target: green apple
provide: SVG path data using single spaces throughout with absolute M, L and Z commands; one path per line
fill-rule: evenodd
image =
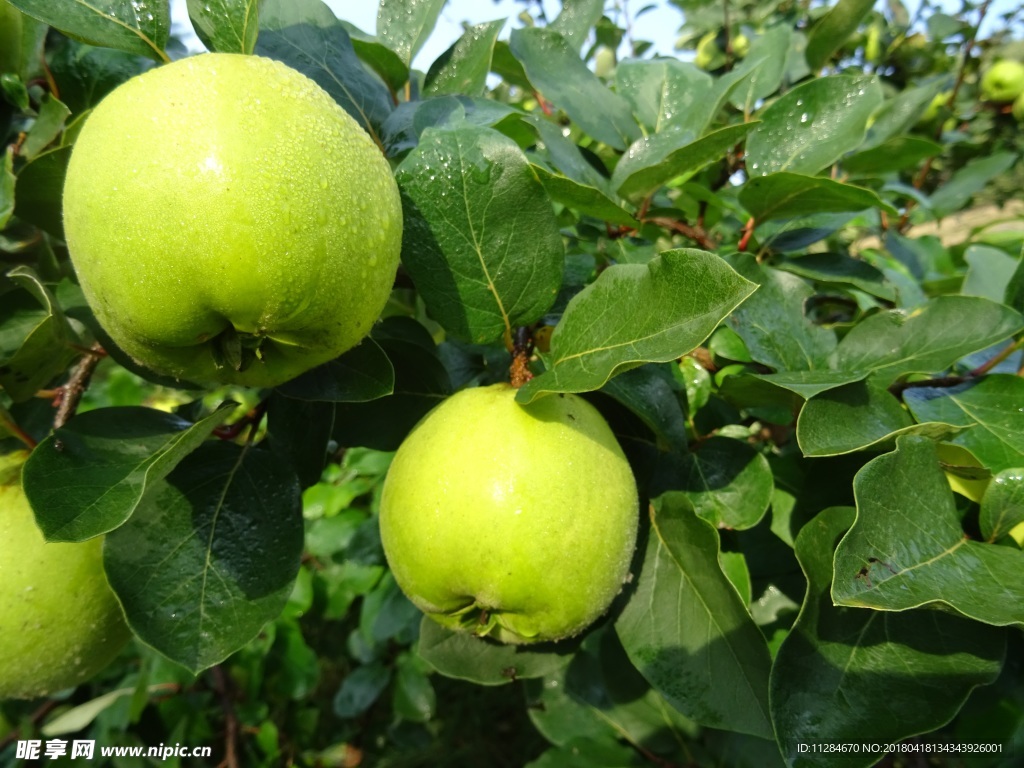
M 712 31 L 704 35 L 697 44 L 694 63 L 703 70 L 714 70 L 722 67 L 725 63 L 725 58 L 724 53 L 717 43 L 718 31 Z
M 371 138 L 323 89 L 302 74 L 271 59 L 237 54 L 203 54 L 151 70 L 119 86 L 91 113 L 73 149 L 64 190 L 65 231 L 69 250 L 83 291 L 100 324 L 129 355 L 152 370 L 191 382 L 273 386 L 340 355 L 365 337 L 388 299 L 397 268 L 402 236 L 401 200 L 389 164 Z
M 734 54 L 740 59 L 745 58 L 749 52 L 750 44 L 749 38 L 745 35 L 741 33 L 731 39 L 731 46 Z
M 548 395 L 526 406 L 518 403 L 511 385 L 500 384 L 460 391 L 425 416 L 399 448 L 384 483 L 380 507 L 380 532 L 386 556 L 398 585 L 419 608 L 441 625 L 510 643 L 553 641 L 576 635 L 604 613 L 628 576 L 638 523 L 638 494 L 629 464 L 608 425 L 594 407 L 576 395 Z
M 11 698 L 35 698 L 80 684 L 102 670 L 118 653 L 131 636 L 118 603 L 107 582 L 102 566 L 102 538 L 74 544 L 45 543 L 20 485 L 21 466 L 28 454 L 20 452 L 0 457 L 0 700 Z
M 999 60 L 987 69 L 982 78 L 980 86 L 982 98 L 987 101 L 1005 103 L 1014 101 L 1024 90 L 1024 64 L 1013 60 Z

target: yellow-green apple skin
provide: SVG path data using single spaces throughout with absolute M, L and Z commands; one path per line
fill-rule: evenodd
M 26 454 L 0 455 L 0 700 L 32 698 L 48 695 L 84 682 L 108 665 L 131 637 L 118 603 L 108 584 L 102 566 L 102 538 L 80 543 L 45 543 L 20 485 L 20 470 Z
M 506 383 L 460 391 L 425 416 L 399 448 L 384 483 L 380 507 L 380 531 L 385 554 L 398 585 L 421 610 L 441 625 L 510 643 L 554 641 L 578 634 L 605 612 L 627 578 L 635 544 L 638 521 L 638 496 L 631 469 L 609 426 L 595 408 L 577 395 L 549 395 L 524 406 L 515 401 L 516 390 Z
M 1006 59 L 995 62 L 984 74 L 981 81 L 981 90 L 982 98 L 988 101 L 1004 103 L 1012 102 L 1024 92 L 1024 63 Z
M 365 338 L 388 299 L 398 265 L 402 230 L 401 202 L 390 166 L 368 134 L 315 82 L 279 62 L 256 56 L 210 53 L 184 59 L 137 76 L 111 92 L 90 115 L 74 147 L 64 187 L 64 224 L 69 251 L 84 293 L 100 324 L 127 353 L 152 370 L 190 382 L 274 386 L 339 355 Z

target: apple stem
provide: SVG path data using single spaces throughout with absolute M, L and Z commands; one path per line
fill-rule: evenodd
M 529 361 L 534 349 L 534 342 L 530 327 L 522 326 L 516 329 L 512 348 L 512 360 L 510 366 L 510 382 L 517 390 L 533 378 L 533 374 L 529 368 Z
M 100 344 L 96 343 L 91 348 L 81 350 L 85 353 L 74 368 L 68 381 L 59 389 L 54 401 L 57 412 L 54 419 L 54 428 L 58 429 L 62 427 L 74 416 L 81 399 L 88 387 L 92 375 L 100 361 L 107 355 Z

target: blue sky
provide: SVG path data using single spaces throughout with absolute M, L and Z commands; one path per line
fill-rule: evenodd
M 416 68 L 426 71 L 434 60 L 462 34 L 461 21 L 476 23 L 504 18 L 510 19 L 501 36 L 507 38 L 509 29 L 519 24 L 516 17 L 523 7 L 511 0 L 449 0 L 442 12 L 435 31 L 413 62 Z M 637 9 L 649 6 L 653 8 L 631 19 L 634 39 L 653 41 L 655 52 L 666 55 L 675 55 L 673 48 L 683 18 L 679 9 L 662 0 L 635 0 L 631 3 L 623 1 L 635 15 Z M 325 0 L 337 16 L 346 20 L 368 33 L 375 33 L 377 4 L 371 0 Z M 172 16 L 177 34 L 181 35 L 190 49 L 201 50 L 201 45 L 192 32 L 184 0 L 172 0 Z M 1019 0 L 992 0 L 984 35 L 990 34 L 1000 14 L 1009 12 Z M 550 19 L 555 17 L 561 5 L 560 0 L 544 0 L 544 6 Z M 952 13 L 960 6 L 958 0 L 942 0 Z M 917 0 L 903 0 L 912 11 L 917 7 Z

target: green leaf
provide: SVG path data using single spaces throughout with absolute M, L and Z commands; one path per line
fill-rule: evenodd
M 380 0 L 377 17 L 377 34 L 384 43 L 398 54 L 407 65 L 411 65 L 412 60 L 431 34 L 446 0 Z
M 267 412 L 267 427 L 270 447 L 291 464 L 303 489 L 318 483 L 327 461 L 328 445 L 333 433 L 335 412 L 334 403 L 302 401 L 275 393 L 270 396 Z
M 834 368 L 845 371 L 870 371 L 886 386 L 900 376 L 911 373 L 933 373 L 945 370 L 966 355 L 986 348 L 1006 339 L 1024 328 L 1024 320 L 1019 313 L 1003 305 L 982 298 L 961 296 L 941 296 L 930 301 L 922 308 L 910 313 L 900 310 L 881 312 L 869 317 L 854 327 L 839 344 L 834 355 Z
M 800 278 L 769 267 L 760 266 L 753 257 L 747 254 L 736 254 L 729 260 L 739 274 L 761 287 L 728 318 L 728 326 L 742 338 L 754 360 L 781 371 L 804 371 L 827 368 L 827 362 L 836 345 L 834 332 L 813 324 L 804 314 L 804 306 L 813 294 L 810 286 Z
M 1012 152 L 999 152 L 970 160 L 966 165 L 953 173 L 950 179 L 930 196 L 930 207 L 938 218 L 962 210 L 973 196 L 980 191 L 994 178 L 1010 169 L 1018 161 L 1018 155 Z
M 797 441 L 805 456 L 834 456 L 861 450 L 887 448 L 899 434 L 922 434 L 938 439 L 945 439 L 962 431 L 954 425 L 932 421 L 916 424 L 894 395 L 874 380 L 855 382 L 817 395 L 808 400 L 801 411 L 797 423 Z
M 535 27 L 512 30 L 509 44 L 512 52 L 522 64 L 530 82 L 541 95 L 565 111 L 587 134 L 615 149 L 624 150 L 627 145 L 639 137 L 640 131 L 632 115 L 629 103 L 622 97 L 608 89 L 593 72 L 589 70 L 563 36 L 550 29 Z
M 631 768 L 649 765 L 648 761 L 641 757 L 633 748 L 616 741 L 582 739 L 567 742 L 563 747 L 554 747 L 544 752 L 540 757 L 526 764 L 525 768 Z
M 79 414 L 39 444 L 26 463 L 23 474 L 25 492 L 36 514 L 37 523 L 48 541 L 82 541 L 115 529 L 131 517 L 141 505 L 147 494 L 221 425 L 235 409 L 234 403 L 227 403 L 210 415 L 194 424 L 172 414 L 143 407 L 104 408 Z
M 197 35 L 208 50 L 217 52 L 251 54 L 255 48 L 259 29 L 257 0 L 187 0 L 187 7 L 191 21 Z
M 136 689 L 129 687 L 110 691 L 87 702 L 73 707 L 61 713 L 45 724 L 40 730 L 41 734 L 47 737 L 54 737 L 78 732 L 86 728 L 103 712 L 108 709 L 120 699 L 135 694 Z M 149 691 L 154 692 L 160 690 L 160 686 L 152 686 Z
M 751 177 L 787 170 L 797 173 L 815 174 L 863 142 L 868 118 L 882 102 L 881 87 L 876 79 L 864 76 L 835 75 L 811 80 L 792 89 L 769 106 L 759 116 L 761 121 L 747 139 L 747 167 Z
M 338 20 L 349 34 L 352 45 L 358 57 L 377 73 L 393 93 L 402 87 L 408 80 L 410 71 L 408 65 L 393 51 L 381 42 L 374 36 L 366 33 L 343 19 Z
M 303 538 L 300 491 L 294 473 L 271 453 L 224 442 L 204 444 L 146 494 L 129 522 L 106 536 L 103 567 L 124 610 L 129 625 L 141 640 L 194 673 L 218 663 L 255 637 L 264 625 L 278 616 L 288 599 L 299 567 Z
M 375 703 L 391 680 L 391 669 L 378 661 L 355 668 L 344 680 L 333 702 L 333 713 L 343 719 L 351 719 L 363 714 Z
M 6 149 L 0 171 L 0 232 L 5 228 L 14 210 L 15 204 L 15 188 L 16 178 L 13 172 L 13 165 L 14 145 L 9 145 Z
M 382 147 L 381 126 L 393 109 L 392 98 L 384 84 L 366 70 L 356 55 L 349 34 L 326 5 L 319 0 L 264 0 L 260 3 L 259 36 L 255 49 L 256 53 L 282 62 L 312 79 L 337 101 Z
M 772 472 L 765 457 L 748 444 L 729 437 L 714 436 L 696 446 L 690 453 L 672 457 L 670 474 L 672 479 L 670 489 L 682 492 L 694 507 L 697 515 L 716 527 L 742 530 L 753 527 L 760 521 L 770 504 L 774 486 Z
M 561 10 L 556 18 L 550 23 L 549 28 L 563 36 L 567 42 L 574 50 L 579 51 L 587 39 L 591 30 L 601 19 L 604 9 L 604 0 L 563 0 Z
M 501 685 L 520 679 L 543 677 L 566 665 L 577 647 L 571 642 L 535 644 L 522 646 L 503 644 L 469 634 L 452 632 L 424 615 L 420 628 L 417 653 L 442 675 L 488 686 Z
M 580 183 L 566 176 L 558 175 L 536 164 L 531 164 L 531 170 L 543 185 L 545 190 L 552 200 L 559 202 L 579 213 L 597 218 L 619 226 L 635 227 L 639 224 L 634 217 L 601 190 L 595 187 Z
M 395 377 L 393 366 L 385 353 L 373 339 L 368 337 L 355 347 L 334 360 L 308 371 L 278 387 L 276 391 L 291 398 L 310 401 L 341 402 L 365 402 L 389 395 L 394 391 Z
M 659 440 L 660 445 L 673 450 L 685 450 L 687 442 L 686 424 L 680 404 L 672 388 L 671 377 L 661 366 L 647 365 L 623 373 L 607 382 L 601 391 L 613 398 L 636 414 Z
M 21 149 L 20 154 L 27 159 L 33 159 L 56 139 L 64 129 L 65 123 L 70 114 L 68 107 L 56 98 L 48 94 L 44 99 L 39 109 L 38 116 L 27 134 Z
M 990 374 L 976 381 L 970 381 L 956 387 L 915 387 L 904 390 L 904 400 L 918 421 L 933 420 L 970 428 L 952 441 L 968 449 L 988 468 L 994 472 L 1024 466 L 1024 379 L 1010 374 Z
M 808 64 L 812 70 L 820 70 L 857 29 L 860 23 L 874 5 L 874 0 L 839 0 L 812 28 L 808 38 L 805 54 Z
M 796 554 L 808 581 L 807 593 L 797 621 L 780 647 L 772 669 L 771 686 L 772 717 L 780 747 L 789 765 L 799 768 L 845 766 L 856 768 L 874 765 L 882 753 L 832 755 L 799 750 L 800 743 L 897 743 L 911 736 L 928 732 L 950 721 L 973 689 L 993 681 L 1001 669 L 1005 643 L 1005 632 L 938 611 L 919 610 L 896 613 L 833 606 L 829 590 L 832 577 L 832 554 L 837 541 L 853 522 L 854 512 L 848 508 L 829 508 L 803 527 L 796 540 Z
M 831 595 L 836 604 L 892 611 L 901 611 L 927 605 L 946 606 L 968 618 L 999 626 L 1024 624 L 1024 553 L 1017 549 L 972 541 L 962 528 L 949 485 L 940 467 L 934 443 L 924 437 L 900 437 L 895 451 L 872 460 L 857 474 L 853 486 L 858 508 L 856 522 L 837 547 Z
M 396 174 L 404 204 L 403 262 L 435 319 L 457 338 L 478 343 L 489 342 L 539 319 L 554 301 L 561 282 L 564 258 L 563 244 L 549 200 L 518 145 L 495 130 L 462 123 L 450 129 L 427 129 L 422 135 L 419 146 L 401 163 Z
M 631 58 L 619 63 L 615 71 L 616 91 L 627 99 L 640 123 L 651 132 L 657 133 L 667 129 L 698 137 L 712 117 L 708 106 L 714 102 L 715 82 L 709 75 L 691 63 L 671 58 L 647 59 Z
M 3 307 L 0 311 L 0 386 L 14 402 L 20 402 L 31 398 L 66 368 L 80 353 L 71 346 L 81 341 L 51 293 L 32 270 L 24 265 L 7 272 L 8 279 L 25 290 L 5 294 Z
M 472 96 L 483 96 L 486 89 L 486 78 L 490 70 L 494 45 L 498 34 L 505 23 L 503 19 L 468 27 L 463 35 L 432 64 L 424 80 L 423 95 L 428 96 L 450 94 Z
M 1024 522 L 1024 469 L 1015 468 L 1003 470 L 993 476 L 982 498 L 979 519 L 979 524 L 983 537 L 989 542 L 993 542 L 1007 535 L 1017 526 Z
M 777 91 L 781 84 L 785 71 L 786 60 L 791 47 L 792 30 L 788 25 L 779 24 L 766 30 L 755 38 L 751 44 L 746 58 L 734 68 L 734 72 L 751 75 L 738 82 L 729 99 L 734 106 L 748 115 L 753 112 L 757 102 L 770 96 Z
M 897 213 L 896 209 L 882 200 L 871 190 L 823 178 L 786 172 L 780 172 L 752 178 L 740 189 L 739 200 L 757 221 L 792 218 L 818 213 L 852 212 L 876 207 L 893 215 Z
M 936 95 L 951 86 L 952 76 L 937 78 L 923 86 L 907 88 L 885 102 L 876 114 L 864 145 L 865 150 L 876 148 L 892 139 L 899 139 L 902 134 L 910 132 L 923 115 Z M 900 161 L 891 157 L 886 167 L 891 168 Z
M 896 291 L 894 286 L 888 282 L 883 272 L 865 261 L 839 253 L 815 253 L 797 257 L 791 257 L 774 265 L 779 269 L 819 283 L 843 285 L 855 288 L 885 301 L 894 302 L 896 298 Z
M 63 239 L 63 221 L 62 196 L 67 164 L 70 158 L 72 148 L 68 146 L 46 151 L 38 155 L 18 172 L 15 190 L 15 216 L 37 226 L 58 238 Z
M 652 512 L 651 528 L 644 561 L 635 590 L 616 622 L 616 630 L 630 659 L 647 680 L 673 706 L 698 724 L 771 738 L 772 732 L 768 714 L 768 679 L 771 662 L 764 639 L 739 596 L 718 564 L 719 540 L 711 525 L 698 518 L 684 496 L 675 493 L 662 496 L 659 510 Z
M 750 374 L 750 378 L 793 393 L 802 399 L 810 399 L 821 393 L 861 380 L 868 374 L 864 373 L 854 373 L 824 370 L 806 371 L 784 371 L 772 374 Z M 731 379 L 748 377 L 730 377 Z
M 987 245 L 971 244 L 964 253 L 964 259 L 969 266 L 960 292 L 964 295 L 979 296 L 998 302 L 1003 302 L 1009 285 L 1020 263 L 1020 259 L 1015 259 L 999 249 Z
M 529 402 L 545 393 L 590 391 L 601 387 L 615 374 L 644 362 L 665 362 L 679 358 L 703 342 L 721 321 L 753 291 L 754 287 L 719 258 L 707 252 L 690 249 L 680 249 L 665 252 L 646 264 L 620 264 L 604 270 L 596 281 L 571 300 L 551 337 L 548 370 L 522 387 L 517 395 L 520 402 Z M 613 305 L 625 311 L 608 312 Z
M 854 177 L 887 175 L 897 171 L 915 168 L 925 159 L 941 154 L 943 150 L 942 145 L 924 138 L 913 136 L 898 136 L 876 146 L 856 153 L 842 159 L 842 167 L 845 172 Z
M 95 45 L 113 48 L 160 61 L 168 61 L 165 50 L 170 30 L 170 12 L 168 0 L 137 0 L 127 3 L 120 0 L 9 0 L 10 4 L 30 16 L 56 28 L 70 37 Z
M 673 130 L 641 138 L 632 144 L 613 172 L 612 187 L 622 196 L 631 199 L 639 199 L 647 196 L 677 177 L 692 173 L 713 162 L 723 159 L 757 124 L 752 122 L 725 127 L 695 140 L 691 134 Z

